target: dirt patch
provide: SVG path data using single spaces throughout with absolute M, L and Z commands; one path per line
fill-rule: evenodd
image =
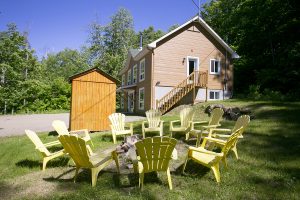
M 73 177 L 75 173 L 75 169 L 72 165 L 68 167 L 49 168 L 44 171 L 33 172 L 29 174 L 12 179 L 7 180 L 4 182 L 0 182 L 0 200 L 13 199 L 28 199 L 47 198 L 47 196 L 52 196 L 53 193 L 59 194 L 63 194 L 75 192 L 79 190 L 82 184 L 78 183 L 73 183 Z M 187 144 L 178 139 L 176 147 L 178 154 L 178 160 L 172 160 L 170 164 L 170 169 L 172 173 L 178 173 L 180 170 L 186 156 L 187 150 Z M 113 162 L 102 171 L 116 173 L 116 167 L 114 162 Z M 124 165 L 120 165 L 121 174 L 129 174 L 133 173 L 133 169 L 129 169 Z M 90 181 L 90 174 L 85 172 L 79 176 L 84 176 L 85 181 Z

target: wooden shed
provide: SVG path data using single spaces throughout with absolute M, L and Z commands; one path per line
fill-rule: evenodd
M 69 78 L 72 85 L 71 107 L 70 116 L 70 130 L 87 129 L 91 131 L 100 131 L 109 129 L 109 120 L 108 116 L 116 111 L 116 85 L 119 81 L 114 78 L 101 70 L 97 68 L 93 68 L 86 71 L 75 75 Z

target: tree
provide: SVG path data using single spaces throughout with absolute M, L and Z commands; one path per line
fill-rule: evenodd
M 143 46 L 144 46 L 151 43 L 152 42 L 156 40 L 164 35 L 164 32 L 160 30 L 155 31 L 154 27 L 153 26 L 149 26 L 148 28 L 143 30 L 136 34 L 136 39 L 135 46 L 136 48 L 139 47 L 140 41 L 139 43 L 140 39 L 140 34 L 142 34 L 143 42 Z
M 300 59 L 300 44 L 299 35 L 300 31 L 299 20 L 299 8 L 296 4 L 296 1 L 286 1 L 270 0 L 266 1 L 254 0 L 220 0 L 218 1 L 212 1 L 204 6 L 204 11 L 202 14 L 207 23 L 223 38 L 234 48 L 241 57 L 235 64 L 235 89 L 239 92 L 245 92 L 250 85 L 260 85 L 262 90 L 269 89 L 282 92 L 284 94 L 292 93 L 299 98 L 300 94 L 300 82 L 298 81 L 300 77 L 300 70 L 297 63 Z
M 89 39 L 88 43 L 89 45 L 88 49 L 90 53 L 89 56 L 93 61 L 93 65 L 100 67 L 100 68 L 113 76 L 117 76 L 124 63 L 126 59 L 128 50 L 133 47 L 134 39 L 133 19 L 129 11 L 121 7 L 111 18 L 111 22 L 105 26 L 95 23 L 91 24 Z
M 22 35 L 18 30 L 16 24 L 7 24 L 7 30 L 0 32 L 0 78 L 1 76 L 0 85 L 1 89 L 0 104 L 0 109 L 5 112 L 9 110 L 13 112 L 18 109 L 21 105 L 25 104 L 24 98 L 21 94 L 22 88 L 20 87 L 21 83 L 28 79 L 32 79 L 39 75 L 40 67 L 37 61 L 36 57 L 33 56 L 33 51 L 28 46 L 26 35 Z

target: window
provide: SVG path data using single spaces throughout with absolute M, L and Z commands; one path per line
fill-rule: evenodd
M 139 80 L 142 81 L 145 79 L 145 59 L 144 59 L 140 61 L 140 71 Z
M 127 85 L 130 85 L 131 83 L 131 69 L 128 70 L 127 81 Z
M 216 100 L 220 99 L 220 91 L 210 91 L 209 94 L 209 99 L 212 100 Z
M 122 77 L 122 86 L 126 85 L 125 84 L 125 74 L 123 74 Z
M 220 74 L 220 69 L 221 71 L 220 66 L 220 62 L 219 60 L 211 59 L 210 62 L 210 74 Z
M 124 109 L 124 93 L 121 93 L 120 101 L 120 105 L 121 109 Z
M 139 108 L 140 110 L 144 110 L 144 88 L 140 88 L 139 91 Z
M 133 68 L 133 83 L 137 83 L 137 65 L 134 65 Z

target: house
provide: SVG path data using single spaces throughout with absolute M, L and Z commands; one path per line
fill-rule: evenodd
M 232 60 L 239 57 L 209 26 L 201 17 L 196 16 L 179 27 L 151 43 L 147 45 L 143 48 L 130 50 L 125 64 L 119 74 L 122 78 L 122 85 L 118 90 L 121 94 L 121 107 L 123 111 L 132 112 L 143 114 L 146 111 L 152 108 L 158 109 L 165 113 L 176 105 L 199 102 L 226 99 L 231 97 L 233 86 L 233 67 Z
M 71 107 L 70 112 L 70 130 L 74 130 L 87 129 L 91 131 L 101 131 L 110 129 L 110 124 L 108 116 L 116 111 L 116 91 L 117 85 L 119 81 L 101 70 L 97 68 L 93 68 L 88 70 L 70 77 L 70 81 L 72 84 Z

